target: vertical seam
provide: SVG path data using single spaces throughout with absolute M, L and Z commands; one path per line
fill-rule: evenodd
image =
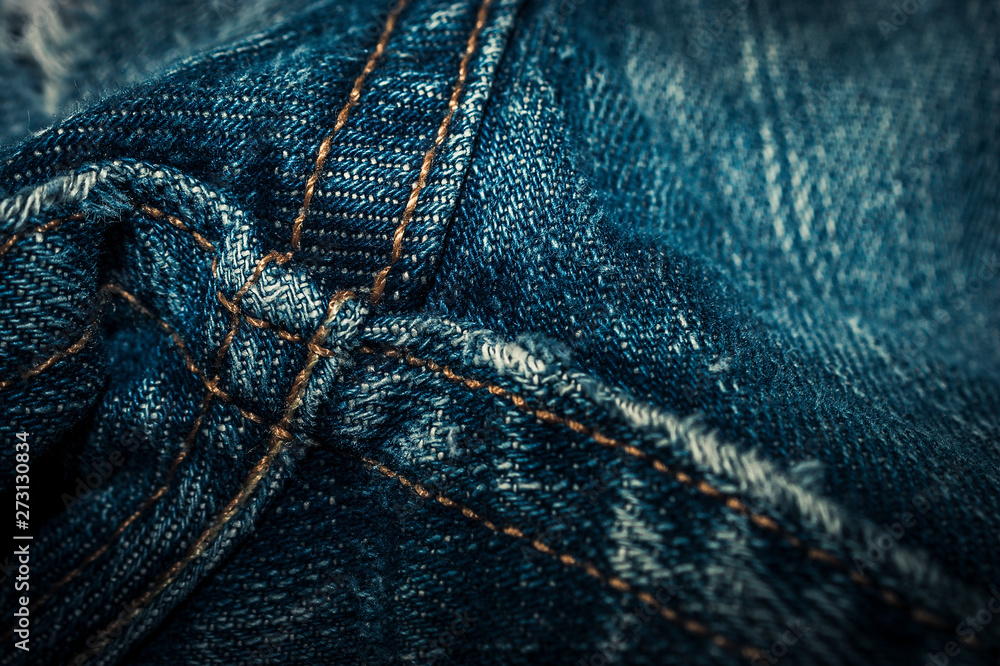
M 170 585 L 189 563 L 198 557 L 215 539 L 224 526 L 249 498 L 291 435 L 288 428 L 297 410 L 319 356 L 314 348 L 321 348 L 329 332 L 329 325 L 345 301 L 356 296 L 352 291 L 340 291 L 331 298 L 324 320 L 310 341 L 310 349 L 305 366 L 293 381 L 284 418 L 272 428 L 272 436 L 268 452 L 256 465 L 240 490 L 226 508 L 202 534 L 184 557 L 159 576 L 152 588 L 130 606 L 130 611 L 111 622 L 102 639 L 93 647 L 89 646 L 81 655 L 96 655 L 111 641 L 108 637 L 110 630 L 119 629 L 137 616 L 151 600 Z M 313 174 L 308 183 L 300 213 L 293 224 L 292 250 L 284 254 L 273 250 L 258 261 L 251 275 L 229 303 L 219 290 L 217 295 L 224 308 L 231 314 L 230 328 L 220 345 L 214 366 L 215 376 L 207 385 L 209 390 L 204 397 L 201 411 L 183 445 L 179 457 L 183 457 L 200 430 L 210 407 L 223 363 L 231 347 L 241 320 L 240 302 L 244 296 L 260 278 L 266 265 L 272 261 L 283 264 L 290 260 L 297 248 L 302 222 L 307 214 L 313 191 L 330 147 L 331 132 L 321 144 Z M 359 100 L 361 86 L 383 52 L 399 15 L 410 0 L 399 0 L 388 18 L 376 47 L 356 81 L 348 99 L 339 115 L 335 133 L 346 121 L 349 110 Z
M 435 140 L 424 155 L 418 177 L 413 185 L 401 219 L 395 230 L 389 262 L 375 276 L 370 296 L 370 302 L 373 306 L 381 300 L 386 284 L 388 274 L 401 257 L 403 238 L 405 231 L 415 212 L 421 194 L 427 183 L 428 178 L 438 148 L 444 141 L 448 135 L 454 114 L 458 107 L 468 75 L 469 63 L 477 48 L 480 35 L 484 26 L 492 0 L 483 0 L 477 14 L 475 25 L 466 42 L 466 47 L 459 65 L 459 72 L 448 103 L 448 109 L 437 130 Z
M 313 171 L 307 181 L 302 205 L 293 223 L 291 246 L 293 251 L 299 248 L 303 223 L 308 213 L 313 195 L 330 150 L 333 136 L 344 127 L 351 110 L 358 102 L 364 83 L 385 51 L 390 37 L 400 14 L 407 5 L 410 0 L 399 0 L 388 16 L 388 19 L 375 48 L 369 56 L 362 71 L 355 80 L 346 103 L 339 113 L 332 130 L 325 136 L 320 145 Z

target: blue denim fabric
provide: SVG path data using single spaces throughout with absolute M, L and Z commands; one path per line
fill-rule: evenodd
M 789 0 L 707 0 L 664 4 L 638 0 L 404 0 L 381 8 L 359 2 L 219 4 L 175 14 L 170 3 L 101 3 L 103 13 L 18 28 L 23 39 L 0 53 L 6 93 L 0 111 L 0 431 L 4 506 L 27 484 L 32 512 L 5 565 L 2 664 L 143 664 L 542 663 L 565 664 L 1000 664 L 1000 232 L 1000 9 L 995 2 L 793 2 Z M 87 38 L 57 62 L 19 58 L 58 28 Z M 25 111 L 53 119 L 51 127 L 31 135 Z

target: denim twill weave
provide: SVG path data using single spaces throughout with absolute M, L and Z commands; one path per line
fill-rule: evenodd
M 1 664 L 317 664 L 366 663 L 989 664 L 1000 658 L 1000 512 L 1000 324 L 998 166 L 1000 151 L 1000 7 L 987 1 L 827 2 L 720 0 L 662 4 L 635 0 L 404 0 L 376 9 L 359 2 L 221 3 L 175 15 L 166 3 L 105 6 L 65 24 L 85 41 L 40 61 L 0 54 L 0 74 L 11 87 L 0 108 L 0 435 L 4 443 L 0 489 L 14 504 L 16 432 L 29 432 L 32 506 L 30 653 L 14 647 L 15 569 L 8 559 Z M 11 53 L 59 33 L 65 6 L 28 25 Z M 52 127 L 31 134 L 26 109 L 51 117 Z

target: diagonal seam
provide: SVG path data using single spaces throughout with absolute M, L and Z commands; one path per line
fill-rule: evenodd
M 435 362 L 418 358 L 396 349 L 381 351 L 363 345 L 358 351 L 368 354 L 381 354 L 394 359 L 403 361 L 415 368 L 422 368 L 443 375 L 449 380 L 460 384 L 471 390 L 487 389 L 488 393 L 494 397 L 508 399 L 520 408 L 547 422 L 565 425 L 577 432 L 583 433 L 592 432 L 603 438 L 610 439 L 593 429 L 581 424 L 574 427 L 574 421 L 545 410 L 533 410 L 518 396 L 496 385 L 462 376 Z M 944 621 L 939 616 L 921 609 L 909 607 L 892 591 L 878 586 L 866 576 L 852 572 L 851 579 L 860 585 L 873 588 L 886 603 L 906 612 L 918 623 L 940 631 Z M 175 344 L 185 359 L 186 366 L 207 384 L 208 381 L 194 363 L 179 335 L 132 296 L 119 287 L 108 285 L 103 290 L 126 298 L 127 302 L 141 312 L 156 319 L 161 327 L 174 338 Z M 757 525 L 768 530 L 776 526 L 779 534 L 788 540 L 792 545 L 805 550 L 807 557 L 824 562 L 835 568 L 844 569 L 845 565 L 834 555 L 820 549 L 805 547 L 800 540 L 784 531 L 772 520 L 764 516 L 758 516 Z M 215 386 L 216 395 L 224 402 L 231 404 L 238 409 L 242 417 L 258 424 L 264 422 L 261 417 L 238 406 L 228 394 Z M 306 341 L 300 336 L 285 332 L 294 342 L 306 342 L 310 350 L 318 357 L 332 357 L 332 351 L 313 341 Z M 977 638 L 967 642 L 969 646 L 981 650 L 985 648 Z M 690 485 L 693 479 L 680 471 L 680 482 Z M 269 322 L 257 320 L 268 325 L 260 327 L 284 331 Z M 737 508 L 727 499 L 736 499 L 727 497 L 726 506 L 732 510 Z M 662 472 L 666 466 L 661 463 L 653 466 Z M 634 455 L 633 447 L 624 452 Z M 551 416 L 566 422 L 549 420 Z M 753 520 L 753 511 L 745 516 Z
M 286 445 L 293 438 L 289 429 L 301 403 L 319 356 L 310 351 L 305 364 L 296 377 L 286 402 L 286 408 L 282 419 L 272 429 L 268 452 L 253 468 L 239 491 L 201 534 L 185 555 L 159 576 L 150 590 L 127 606 L 128 610 L 120 615 L 97 635 L 104 637 L 79 655 L 87 657 L 96 655 L 116 636 L 142 612 L 152 600 L 174 582 L 187 566 L 206 551 L 215 541 L 225 526 L 247 502 Z M 311 339 L 316 344 L 322 346 L 330 332 L 332 323 L 344 303 L 356 297 L 352 291 L 342 291 L 336 293 L 330 300 L 324 319 Z
M 182 356 L 186 368 L 213 390 L 216 398 L 223 402 L 231 405 L 238 410 L 242 417 L 256 424 L 262 424 L 265 420 L 260 416 L 241 407 L 225 391 L 210 383 L 204 372 L 196 365 L 187 345 L 177 331 L 167 322 L 155 314 L 150 308 L 139 301 L 134 295 L 118 285 L 106 284 L 101 288 L 101 292 L 122 298 L 127 304 L 139 313 L 153 320 L 157 327 L 169 335 Z M 72 570 L 51 585 L 42 595 L 32 602 L 29 611 L 36 612 L 63 586 L 71 581 L 90 565 L 108 551 L 122 533 L 165 494 L 171 483 L 176 469 L 187 453 L 187 448 L 183 447 L 172 461 L 166 479 L 143 503 L 140 507 L 119 524 L 105 543 L 94 551 Z M 1 637 L 4 641 L 13 634 L 13 626 Z
M 492 396 L 512 402 L 517 408 L 532 414 L 544 422 L 563 426 L 593 439 L 601 445 L 618 449 L 631 456 L 646 461 L 659 473 L 666 474 L 702 494 L 722 502 L 727 509 L 745 517 L 758 527 L 778 536 L 803 553 L 807 559 L 823 563 L 846 574 L 850 580 L 861 587 L 872 589 L 884 603 L 905 613 L 918 624 L 949 634 L 953 629 L 940 615 L 909 604 L 895 592 L 876 583 L 871 577 L 851 569 L 842 559 L 822 548 L 810 546 L 770 517 L 756 512 L 736 496 L 722 492 L 707 482 L 680 470 L 675 470 L 638 447 L 620 442 L 587 425 L 550 411 L 530 407 L 523 397 L 494 384 L 458 375 L 448 367 L 426 359 L 422 359 L 396 348 L 378 349 L 362 345 L 358 351 L 368 354 L 379 354 L 402 361 L 415 368 L 425 368 L 471 390 L 485 390 Z M 243 314 L 248 323 L 256 328 L 274 330 L 281 339 L 299 343 L 307 342 L 302 336 L 290 332 L 268 321 Z M 972 648 L 985 649 L 978 637 L 963 640 Z M 332 351 L 321 347 L 315 351 L 322 356 L 332 356 Z
M 449 497 L 437 493 L 391 469 L 382 463 L 360 456 L 362 462 L 385 477 L 396 481 L 422 499 L 431 499 L 444 506 L 458 511 L 468 519 L 483 526 L 493 532 L 526 542 L 537 551 L 553 558 L 567 567 L 577 569 L 617 592 L 631 595 L 654 608 L 661 617 L 690 633 L 708 639 L 719 647 L 754 661 L 763 657 L 763 652 L 757 647 L 739 644 L 722 634 L 714 631 L 700 621 L 684 618 L 681 614 L 658 601 L 654 595 L 637 587 L 621 577 L 603 572 L 591 562 L 564 552 L 559 552 L 540 539 L 529 536 L 521 529 L 509 524 L 501 525 Z
M 437 130 L 434 142 L 424 155 L 418 177 L 412 186 L 408 200 L 401 219 L 394 232 L 390 260 L 375 276 L 370 295 L 370 302 L 373 306 L 380 301 L 384 292 L 388 275 L 401 256 L 403 239 L 406 229 L 414 214 L 421 194 L 427 183 L 437 150 L 447 137 L 454 114 L 458 107 L 468 77 L 469 63 L 477 48 L 480 35 L 485 24 L 492 0 L 483 0 L 477 14 L 475 25 L 466 42 L 466 47 L 459 65 L 459 72 L 448 103 L 448 109 Z
M 357 351 L 367 354 L 378 354 L 402 361 L 415 368 L 424 368 L 472 391 L 485 390 L 492 396 L 509 401 L 518 409 L 534 416 L 545 423 L 560 425 L 592 439 L 600 445 L 618 450 L 645 462 L 658 472 L 666 475 L 706 496 L 723 503 L 726 508 L 747 518 L 753 524 L 784 539 L 787 543 L 805 554 L 808 559 L 820 562 L 846 574 L 850 580 L 859 586 L 871 590 L 886 604 L 906 614 L 916 623 L 943 633 L 952 633 L 953 627 L 940 615 L 908 604 L 895 592 L 879 585 L 870 577 L 850 569 L 844 561 L 828 551 L 806 544 L 771 517 L 755 512 L 742 500 L 736 496 L 719 490 L 707 482 L 683 471 L 672 468 L 638 447 L 624 443 L 580 422 L 548 410 L 534 408 L 521 396 L 497 385 L 459 375 L 448 367 L 426 359 L 419 358 L 403 350 L 392 347 L 377 349 L 363 345 Z M 967 645 L 981 650 L 986 649 L 982 642 L 975 636 L 962 639 Z

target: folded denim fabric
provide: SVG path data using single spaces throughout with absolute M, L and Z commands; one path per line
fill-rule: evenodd
M 0 1 L 0 486 L 13 528 L 3 561 L 1 666 L 28 664 L 913 664 L 1000 664 L 1000 5 L 996 1 L 542 0 L 243 1 Z

